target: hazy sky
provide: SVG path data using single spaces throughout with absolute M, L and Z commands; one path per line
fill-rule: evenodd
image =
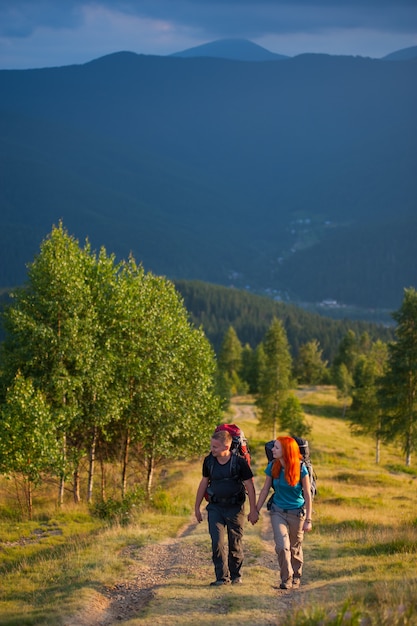
M 0 0 L 0 69 L 19 69 L 83 63 L 110 53 L 125 50 L 143 54 L 166 55 L 218 39 L 244 37 L 274 52 L 291 56 L 307 52 L 358 55 L 378 58 L 397 50 L 417 45 L 417 0 Z

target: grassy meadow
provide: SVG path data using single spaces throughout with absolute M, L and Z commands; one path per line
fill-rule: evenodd
M 348 422 L 342 418 L 342 405 L 332 387 L 299 388 L 297 392 L 312 430 L 309 438 L 313 461 L 318 477 L 318 495 L 314 503 L 313 531 L 306 536 L 304 545 L 305 563 L 301 590 L 286 592 L 278 591 L 279 578 L 267 511 L 263 510 L 259 524 L 245 527 L 244 585 L 210 589 L 208 584 L 213 578 L 207 523 L 195 525 L 193 515 L 194 495 L 201 473 L 201 458 L 189 463 L 179 462 L 164 469 L 152 507 L 139 506 L 126 526 L 92 516 L 86 505 L 65 504 L 60 510 L 54 505 L 55 489 L 45 485 L 35 496 L 35 516 L 33 521 L 23 521 L 14 503 L 12 484 L 4 479 L 0 480 L 0 626 L 90 626 L 115 623 L 127 626 L 175 624 L 207 626 L 221 621 L 223 625 L 330 626 L 400 626 L 417 625 L 417 465 L 406 469 L 401 451 L 394 445 L 382 446 L 380 464 L 376 466 L 374 443 L 371 438 L 352 436 Z M 236 421 L 245 431 L 251 446 L 257 491 L 261 488 L 266 461 L 263 445 L 272 435 L 259 429 L 252 397 L 234 398 L 227 421 Z M 127 588 L 144 575 L 152 576 L 152 569 L 160 574 L 140 609 L 110 623 L 100 610 L 110 590 L 122 585 Z M 164 565 L 157 560 L 156 546 L 164 556 Z M 175 555 L 188 563 L 175 563 Z

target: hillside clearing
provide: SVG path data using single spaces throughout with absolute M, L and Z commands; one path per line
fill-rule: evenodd
M 415 505 L 417 485 L 416 472 L 406 473 L 400 463 L 402 454 L 393 446 L 383 446 L 380 466 L 375 465 L 372 439 L 351 436 L 348 423 L 341 418 L 342 408 L 333 388 L 298 389 L 312 432 L 309 438 L 318 479 L 319 494 L 314 504 L 313 531 L 305 539 L 305 567 L 300 590 L 278 590 L 279 576 L 268 515 L 264 508 L 258 525 L 245 525 L 245 559 L 242 585 L 210 589 L 213 573 L 207 523 L 197 524 L 191 514 L 194 496 L 201 469 L 201 460 L 190 463 L 180 463 L 170 469 L 163 488 L 174 498 L 181 497 L 189 512 L 184 516 L 155 511 L 141 513 L 135 523 L 126 528 L 111 527 L 89 532 L 85 539 L 66 540 L 63 523 L 48 521 L 50 533 L 63 531 L 64 535 L 39 535 L 22 545 L 24 523 L 14 526 L 14 541 L 0 543 L 2 586 L 0 590 L 0 623 L 4 626 L 110 626 L 114 624 L 156 626 L 168 624 L 209 626 L 221 620 L 224 625 L 325 626 L 417 626 L 417 579 L 415 565 L 417 550 Z M 253 399 L 235 398 L 228 420 L 238 422 L 250 441 L 257 488 L 262 484 L 265 459 L 262 444 L 270 438 L 266 432 L 259 432 Z

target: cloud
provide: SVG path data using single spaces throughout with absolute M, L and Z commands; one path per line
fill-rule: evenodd
M 361 28 L 405 32 L 417 30 L 417 3 L 413 0 L 186 0 L 66 0 L 62 2 L 55 0 L 0 0 L 0 33 L 10 37 L 27 37 L 39 27 L 46 27 L 58 29 L 79 27 L 86 15 L 85 9 L 93 10 L 103 8 L 112 12 L 149 20 L 163 21 L 172 24 L 172 28 L 185 28 L 210 37 L 234 36 L 259 37 L 269 32 L 280 33 L 317 32 L 332 28 Z
M 0 34 L 7 37 L 25 37 L 30 36 L 38 27 L 48 27 L 56 29 L 65 28 L 77 28 L 82 22 L 82 13 L 81 9 L 84 3 L 70 0 L 68 3 L 62 2 L 54 2 L 51 0 L 39 0 L 35 2 L 28 0 L 0 0 Z

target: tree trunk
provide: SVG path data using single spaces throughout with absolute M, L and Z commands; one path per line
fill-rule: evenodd
M 33 488 L 32 481 L 28 478 L 26 485 L 26 499 L 28 518 L 30 520 L 32 520 L 33 516 Z
M 153 452 L 147 457 L 146 461 L 147 471 L 147 477 L 146 488 L 147 498 L 149 499 L 151 495 L 153 479 L 154 471 L 154 456 Z
M 411 461 L 412 439 L 412 419 L 410 415 L 407 435 L 406 442 L 406 450 L 405 448 L 406 457 L 405 461 L 406 467 L 410 467 L 411 465 Z
M 106 481 L 105 470 L 105 466 L 103 458 L 100 459 L 101 475 L 101 499 L 104 503 L 106 496 Z
M 379 435 L 376 435 L 376 439 L 375 456 L 375 460 L 376 464 L 379 464 L 380 460 L 380 439 Z
M 87 502 L 91 503 L 93 495 L 94 470 L 95 466 L 95 459 L 97 439 L 97 427 L 95 426 L 92 440 L 90 448 L 89 469 L 88 477 L 87 496 Z
M 122 467 L 122 483 L 121 487 L 122 493 L 122 498 L 124 498 L 126 494 L 127 482 L 127 470 L 129 453 L 130 441 L 130 433 L 127 429 L 126 435 L 123 454 Z
M 60 478 L 58 496 L 58 506 L 62 506 L 64 502 L 65 477 L 65 470 L 63 469 L 61 473 Z M 66 437 L 67 436 L 63 435 L 63 467 L 65 467 L 66 461 Z
M 78 463 L 74 470 L 73 475 L 73 495 L 74 503 L 78 504 L 81 500 L 80 493 L 80 477 Z

